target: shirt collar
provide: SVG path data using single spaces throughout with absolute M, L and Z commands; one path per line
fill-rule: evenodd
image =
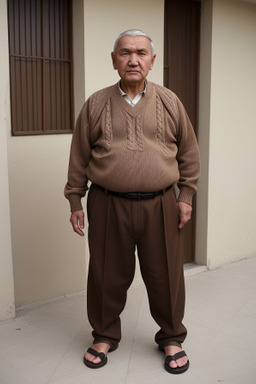
M 118 86 L 120 91 L 122 95 L 122 96 L 126 96 L 128 94 L 124 92 L 121 88 L 121 79 L 118 83 Z M 138 94 L 144 95 L 146 93 L 147 87 L 147 81 L 145 81 L 145 85 L 144 90 L 140 93 Z

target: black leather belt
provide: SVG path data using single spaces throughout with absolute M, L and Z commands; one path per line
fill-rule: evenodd
M 96 184 L 95 185 L 96 187 L 107 194 L 116 196 L 129 199 L 141 200 L 146 199 L 151 199 L 164 193 L 165 192 L 166 192 L 172 188 L 172 185 L 171 185 L 164 189 L 159 191 L 153 192 L 130 192 L 124 193 L 112 191 L 104 188 Z

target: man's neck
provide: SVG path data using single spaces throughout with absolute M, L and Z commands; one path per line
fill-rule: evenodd
M 133 99 L 137 96 L 136 95 L 144 91 L 145 87 L 145 81 L 139 83 L 137 82 L 130 84 L 125 83 L 122 79 L 120 83 L 120 84 L 122 91 L 129 95 L 131 99 Z

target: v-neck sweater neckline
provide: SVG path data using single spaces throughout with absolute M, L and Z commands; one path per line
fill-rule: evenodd
M 145 104 L 147 104 L 153 94 L 153 85 L 151 82 L 147 82 L 147 92 L 143 94 L 141 98 L 135 106 L 131 106 L 124 98 L 120 92 L 118 85 L 118 83 L 116 83 L 115 88 L 115 92 L 113 93 L 114 101 L 117 102 L 120 107 L 127 113 L 131 116 L 135 117 L 141 113 L 141 112 L 144 108 Z

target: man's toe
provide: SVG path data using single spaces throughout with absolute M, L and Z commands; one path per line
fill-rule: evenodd
M 175 368 L 174 369 L 178 367 L 182 367 L 186 365 L 188 360 L 187 356 L 186 358 L 184 358 L 186 357 L 175 360 L 171 360 L 169 364 L 171 368 Z
M 171 368 L 175 368 L 173 369 L 177 368 L 178 365 L 176 361 L 171 361 L 169 364 Z

